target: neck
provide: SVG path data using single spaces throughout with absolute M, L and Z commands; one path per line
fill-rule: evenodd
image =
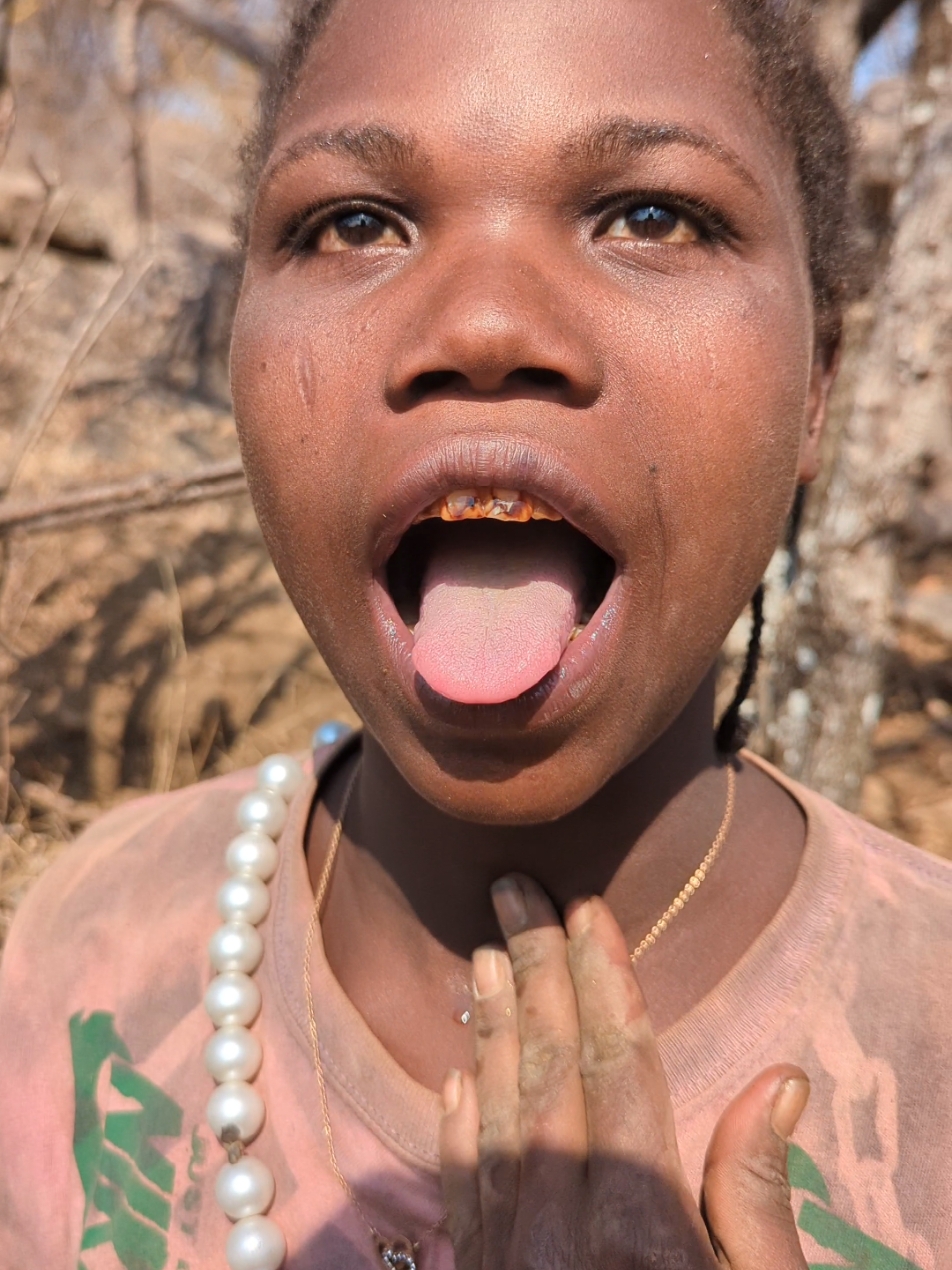
M 427 803 L 409 786 L 373 737 L 365 737 L 361 769 L 347 820 L 348 835 L 385 871 L 417 918 L 445 948 L 467 957 L 479 943 L 500 938 L 489 900 L 489 886 L 504 873 L 521 872 L 538 880 L 560 910 L 575 896 L 610 893 L 636 847 L 641 859 L 663 857 L 674 826 L 666 824 L 665 810 L 679 803 L 717 764 L 712 737 L 713 689 L 707 682 L 677 721 L 646 753 L 620 771 L 585 804 L 557 822 L 526 826 L 487 826 L 454 819 Z M 651 912 L 653 885 L 644 896 L 644 916 Z M 703 817 L 695 835 L 701 843 L 709 817 Z M 672 887 L 658 877 L 659 893 Z M 706 783 L 719 790 L 723 778 Z M 690 859 L 693 843 L 685 843 Z
M 469 959 L 475 946 L 500 939 L 489 898 L 490 884 L 509 871 L 528 874 L 542 885 L 560 911 L 574 896 L 604 894 L 633 948 L 671 902 L 710 847 L 724 813 L 727 780 L 713 745 L 713 682 L 710 676 L 677 720 L 644 754 L 627 765 L 585 804 L 557 822 L 531 826 L 486 826 L 457 820 L 433 808 L 409 786 L 371 735 L 364 736 L 361 761 L 322 923 L 327 959 L 348 995 L 396 1059 L 418 1079 L 437 1088 L 448 1065 L 467 1065 L 470 1035 L 455 1022 L 469 1003 Z M 803 839 L 803 825 L 794 803 L 772 781 L 750 768 L 738 780 L 737 810 L 728 841 L 709 880 L 637 971 L 658 1027 L 673 1021 L 716 983 L 776 911 L 795 874 Z M 309 866 L 315 884 L 349 773 L 339 772 L 327 782 L 310 829 Z

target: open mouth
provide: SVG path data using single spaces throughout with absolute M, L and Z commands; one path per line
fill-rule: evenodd
M 513 700 L 540 684 L 558 665 L 567 647 L 584 629 L 604 599 L 616 572 L 614 560 L 546 503 L 528 491 L 496 489 L 454 489 L 427 507 L 402 537 L 386 566 L 386 584 L 392 601 L 413 637 L 412 659 L 415 670 L 436 694 L 463 704 L 497 704 Z

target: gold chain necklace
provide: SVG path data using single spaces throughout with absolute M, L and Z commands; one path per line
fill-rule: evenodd
M 388 1239 L 380 1233 L 365 1213 L 353 1189 L 340 1168 L 337 1158 L 329 1112 L 326 1081 L 321 1057 L 310 970 L 314 937 L 322 912 L 342 835 L 344 821 L 360 765 L 358 760 L 346 787 L 339 814 L 333 829 L 316 891 L 304 945 L 304 987 L 312 1056 L 319 1092 L 322 1119 L 329 1160 L 334 1177 L 369 1230 L 382 1264 L 390 1270 L 417 1270 L 417 1258 L 422 1241 L 441 1227 L 445 1219 L 445 1213 L 413 1242 L 404 1236 Z M 633 964 L 655 943 L 703 883 L 727 838 L 733 818 L 736 790 L 736 775 L 733 765 L 728 765 L 726 807 L 721 823 L 712 845 L 697 868 L 659 919 L 630 955 Z
M 666 910 L 630 955 L 632 963 L 636 963 L 646 951 L 655 944 L 660 936 L 678 915 L 705 880 L 729 833 L 734 813 L 736 786 L 736 774 L 733 764 L 727 764 L 727 789 L 725 809 L 721 824 L 709 850 L 695 871 Z

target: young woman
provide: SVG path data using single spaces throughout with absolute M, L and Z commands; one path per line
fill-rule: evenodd
M 249 150 L 246 262 L 233 342 L 233 396 L 252 495 L 273 557 L 294 603 L 366 728 L 318 751 L 307 779 L 288 760 L 115 810 L 64 856 L 26 901 L 8 944 L 0 993 L 0 1263 L 3 1267 L 275 1270 L 396 1268 L 578 1270 L 608 1267 L 942 1269 L 952 1263 L 952 1207 L 945 1155 L 952 1128 L 949 869 L 827 804 L 736 747 L 736 708 L 714 736 L 712 666 L 724 636 L 757 587 L 801 484 L 812 480 L 838 340 L 848 217 L 845 131 L 791 8 L 768 0 L 385 0 L 307 0 L 265 87 L 260 124 Z

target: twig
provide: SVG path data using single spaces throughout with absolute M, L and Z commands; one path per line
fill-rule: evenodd
M 9 52 L 14 18 L 15 0 L 0 0 L 0 164 L 4 159 L 14 127 L 16 116 L 16 106 L 9 68 Z
M 140 247 L 149 239 L 152 219 L 152 199 L 142 104 L 142 89 L 138 50 L 138 41 L 143 5 L 142 0 L 119 0 L 115 7 L 114 30 L 114 43 L 116 70 L 115 81 L 116 90 L 122 101 L 130 131 L 130 153 L 133 169 L 134 208 L 138 226 Z
M 25 460 L 39 440 L 68 388 L 76 372 L 102 334 L 130 297 L 152 264 L 152 257 L 148 254 L 132 258 L 90 315 L 84 320 L 62 365 L 37 404 L 22 426 L 3 479 L 0 483 L 0 491 L 7 492 L 15 483 Z
M 29 654 L 18 645 L 20 631 L 36 599 L 60 574 L 62 545 L 57 543 L 57 549 L 51 553 L 43 553 L 41 566 L 36 563 L 37 551 L 19 550 L 13 558 L 8 561 L 8 566 L 16 562 L 16 568 L 8 568 L 0 584 L 0 639 L 6 651 L 20 661 Z M 12 591 L 11 585 L 18 572 L 20 576 L 18 586 Z
M 6 826 L 10 813 L 11 792 L 17 797 L 14 781 L 14 771 L 15 761 L 11 750 L 9 730 L 11 719 L 15 719 L 30 695 L 23 688 L 16 692 L 6 694 L 0 722 L 0 764 L 2 764 L 2 798 L 0 798 L 0 827 Z
M 143 0 L 144 4 L 165 10 L 185 25 L 214 42 L 240 59 L 261 70 L 270 61 L 271 49 L 243 25 L 224 18 L 213 12 L 198 0 Z
M 44 183 L 45 189 L 44 197 L 33 223 L 19 250 L 11 268 L 1 284 L 4 292 L 0 313 L 0 335 L 4 332 L 17 315 L 17 307 L 26 289 L 34 277 L 38 265 L 72 200 L 72 195 L 61 192 L 58 186 Z
M 197 779 L 199 779 L 204 771 L 220 728 L 222 723 L 222 713 L 220 701 L 215 697 L 206 702 L 205 714 L 196 744 L 192 748 L 192 759 Z
M 64 492 L 50 499 L 34 501 L 0 502 L 0 537 L 16 530 L 28 533 L 56 530 L 109 518 L 165 508 L 170 506 L 231 496 L 247 492 L 241 461 L 229 460 L 207 465 L 185 475 L 165 474 L 150 475 L 123 482 Z
M 12 762 L 9 735 L 9 714 L 5 709 L 0 715 L 0 824 L 5 824 L 8 817 Z
M 58 816 L 69 826 L 84 826 L 101 814 L 101 808 L 91 803 L 80 802 L 39 782 L 25 780 L 19 783 L 19 791 L 23 799 L 33 808 Z
M 173 567 L 168 556 L 159 556 L 157 563 L 169 608 L 169 675 L 165 685 L 168 704 L 166 720 L 156 740 L 153 763 L 153 774 L 151 786 L 153 792 L 167 792 L 172 785 L 184 721 L 187 690 L 187 649 L 185 644 L 182 605 Z

